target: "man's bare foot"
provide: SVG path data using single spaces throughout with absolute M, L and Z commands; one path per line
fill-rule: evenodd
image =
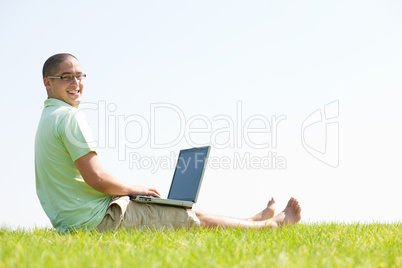
M 294 225 L 301 220 L 301 208 L 298 202 L 295 198 L 291 197 L 285 209 L 280 213 L 276 216 L 271 219 L 266 220 L 265 222 L 265 226 L 269 226 L 271 228 L 276 228 L 276 227 L 285 225 L 290 224 Z
M 274 198 L 271 198 L 267 205 L 267 207 L 262 211 L 252 217 L 247 219 L 249 221 L 260 221 L 267 220 L 273 218 L 275 212 L 275 208 L 276 204 Z

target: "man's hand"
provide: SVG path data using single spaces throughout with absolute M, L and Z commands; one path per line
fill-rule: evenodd
M 135 197 L 139 195 L 146 196 L 155 197 L 160 198 L 161 197 L 158 191 L 154 188 L 149 187 L 140 185 L 134 185 L 133 187 L 132 185 L 133 191 L 131 195 L 130 193 L 130 196 Z

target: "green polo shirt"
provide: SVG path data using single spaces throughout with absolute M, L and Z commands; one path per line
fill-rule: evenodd
M 93 141 L 91 131 L 87 120 L 82 112 L 68 104 L 58 99 L 47 99 L 45 102 L 45 107 L 42 113 L 36 135 L 35 144 L 35 160 L 36 188 L 38 197 L 45 212 L 56 230 L 64 232 L 70 229 L 84 229 L 91 230 L 101 223 L 112 196 L 97 191 L 88 185 L 83 179 L 80 173 L 76 167 L 74 161 L 87 154 L 95 151 L 92 145 Z

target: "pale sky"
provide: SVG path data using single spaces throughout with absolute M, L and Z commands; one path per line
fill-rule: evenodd
M 246 217 L 263 209 L 272 195 L 277 201 L 277 209 L 281 211 L 290 196 L 296 197 L 303 208 L 302 222 L 396 222 L 402 219 L 399 206 L 402 202 L 401 188 L 402 110 L 400 102 L 402 64 L 402 3 L 398 1 L 340 1 L 113 1 L 0 1 L 0 74 L 4 92 L 0 108 L 1 123 L 0 158 L 2 173 L 0 184 L 0 226 L 28 228 L 50 226 L 50 222 L 43 211 L 36 195 L 34 165 L 34 137 L 46 95 L 41 74 L 43 64 L 50 55 L 62 52 L 72 53 L 79 59 L 83 70 L 87 75 L 81 108 L 90 121 L 101 162 L 112 174 L 128 183 L 156 186 L 163 195 L 167 195 L 173 173 L 174 159 L 180 149 L 211 144 L 210 159 L 196 207 L 214 213 L 237 217 Z

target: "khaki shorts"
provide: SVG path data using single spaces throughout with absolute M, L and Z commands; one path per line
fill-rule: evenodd
M 103 220 L 96 228 L 99 232 L 122 229 L 151 229 L 155 230 L 162 229 L 176 229 L 185 228 L 187 229 L 200 226 L 200 222 L 192 209 L 187 209 L 179 207 L 159 205 L 155 204 L 145 204 L 131 201 L 128 196 L 114 197 L 109 205 Z

